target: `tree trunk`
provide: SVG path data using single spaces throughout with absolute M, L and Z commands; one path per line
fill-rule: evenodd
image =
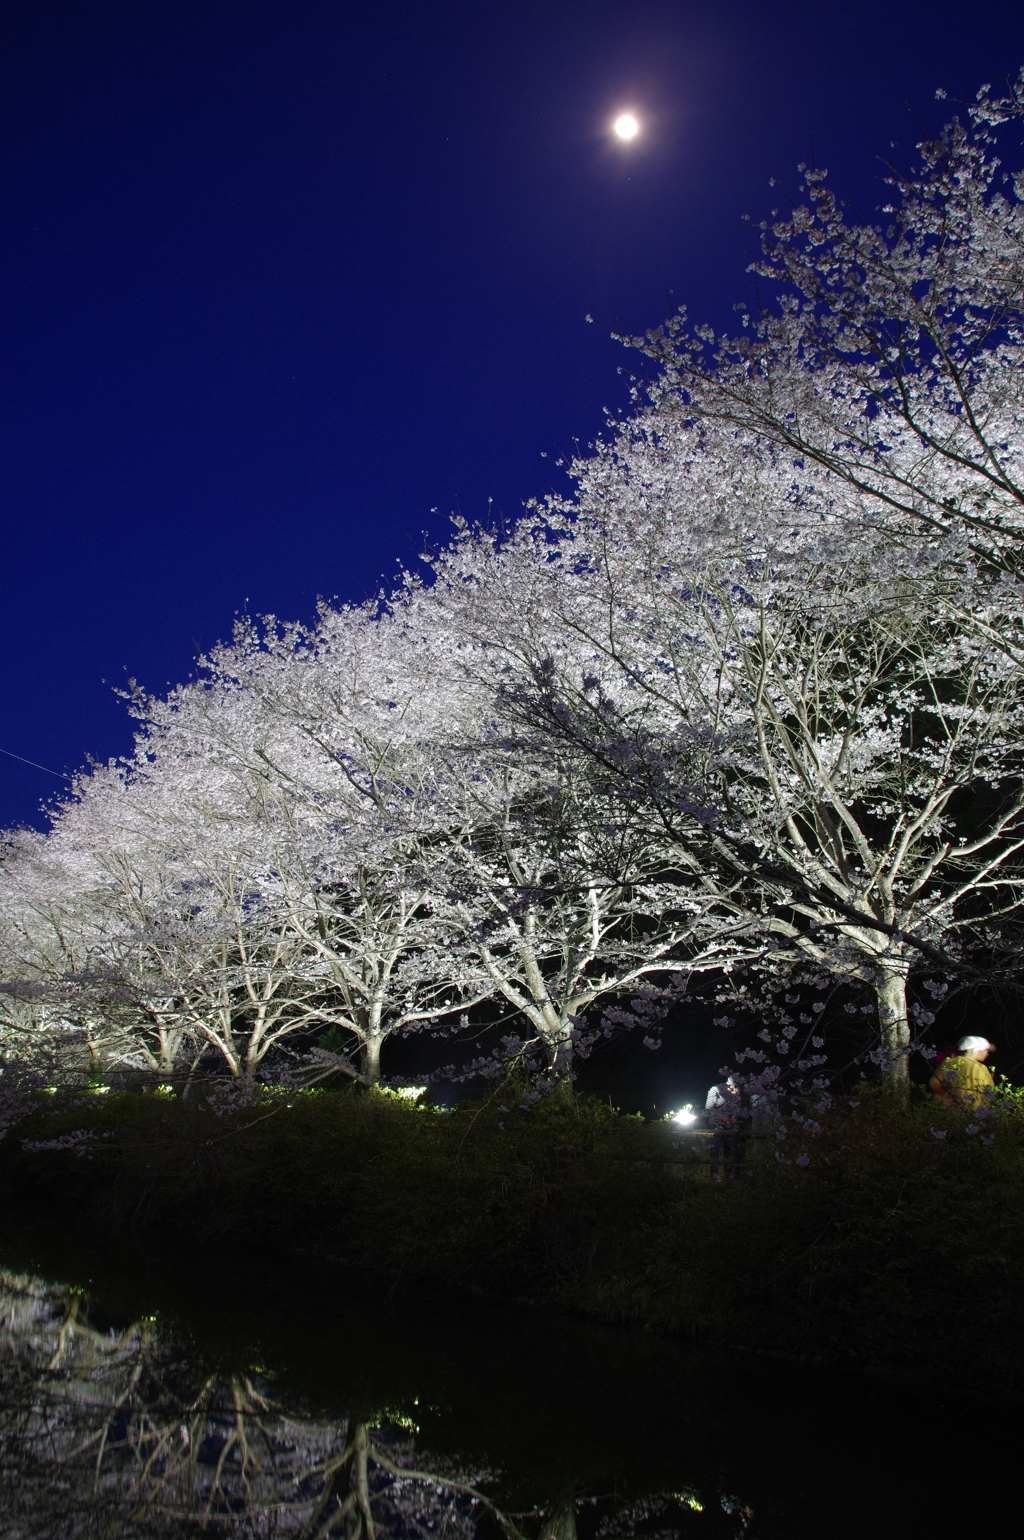
M 906 966 L 893 966 L 882 962 L 880 966 L 875 988 L 881 1042 L 888 1062 L 884 1065 L 887 1081 L 897 1093 L 901 1101 L 906 1101 L 909 1091 L 909 1053 L 910 1035 L 906 995 L 907 975 Z
M 556 1080 L 567 1080 L 571 1074 L 574 1056 L 572 1040 L 567 1030 L 565 1033 L 545 1033 L 543 1037 L 544 1050 L 548 1065 L 549 1074 Z
M 375 1540 L 375 1528 L 371 1512 L 368 1473 L 368 1459 L 370 1444 L 365 1424 L 359 1423 L 356 1428 L 353 1440 L 354 1452 L 350 1490 L 355 1494 L 357 1502 L 357 1515 L 353 1515 L 355 1522 L 346 1516 L 346 1536 L 354 1540 L 357 1535 L 363 1540 Z M 379 1062 L 379 1040 L 371 1039 L 371 1043 L 375 1044 Z
M 577 1540 L 575 1504 L 569 1503 L 549 1515 L 541 1529 L 538 1540 Z
M 381 1076 L 380 1055 L 383 1038 L 372 1036 L 363 1040 L 360 1045 L 360 1068 L 364 1084 L 370 1086 L 378 1084 Z

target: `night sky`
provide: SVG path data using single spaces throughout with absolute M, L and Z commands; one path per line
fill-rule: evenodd
M 3 520 L 0 748 L 60 772 L 128 750 L 132 725 L 114 691 L 130 674 L 155 691 L 189 676 L 197 652 L 228 634 L 238 611 L 310 619 L 319 595 L 360 601 L 420 551 L 423 533 L 446 539 L 449 513 L 513 517 L 524 499 L 558 486 L 557 458 L 600 433 L 604 408 L 622 408 L 630 359 L 607 333 L 652 327 L 683 301 L 694 315 L 727 326 L 753 247 L 741 216 L 764 217 L 772 208 L 771 174 L 794 186 L 796 163 L 814 158 L 865 214 L 881 200 L 879 159 L 893 139 L 908 147 L 948 115 L 934 88 L 962 97 L 1017 70 L 1024 57 L 1024 9 L 1018 0 L 871 0 L 859 5 L 570 0 L 355 5 L 323 0 L 108 4 L 7 0 L 0 14 L 0 504 Z M 41 822 L 40 803 L 62 789 L 57 777 L 0 755 L 0 823 Z M 645 124 L 630 147 L 611 142 L 610 120 L 628 107 Z

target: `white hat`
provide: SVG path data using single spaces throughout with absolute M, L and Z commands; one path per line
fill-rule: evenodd
M 994 1048 L 994 1045 L 986 1038 L 979 1036 L 969 1035 L 962 1038 L 958 1044 L 958 1049 L 964 1052 L 968 1052 Z

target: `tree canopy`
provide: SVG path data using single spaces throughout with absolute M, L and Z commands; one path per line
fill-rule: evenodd
M 0 1031 L 7 1060 L 54 1056 L 84 1043 L 93 1064 L 128 1064 L 165 1074 L 209 1051 L 235 1076 L 329 1028 L 342 1049 L 320 1052 L 320 1068 L 373 1084 L 390 1034 L 455 1023 L 489 999 L 516 1018 L 515 1042 L 558 1077 L 592 1038 L 602 1010 L 688 979 L 835 979 L 868 1001 L 881 1070 L 904 1079 L 912 1040 L 908 988 L 1018 977 L 1024 837 L 1024 649 L 1022 645 L 1024 173 L 1006 173 L 998 154 L 1024 118 L 1024 76 L 999 97 L 987 87 L 906 170 L 890 169 L 882 224 L 858 222 L 815 169 L 803 171 L 805 202 L 765 223 L 758 273 L 778 297 L 726 339 L 679 316 L 634 343 L 658 362 L 654 380 L 636 386 L 632 411 L 571 467 L 574 495 L 533 504 L 507 534 L 463 524 L 423 572 L 364 607 L 322 608 L 312 626 L 246 622 L 204 661 L 200 678 L 160 699 L 135 696 L 140 731 L 132 758 L 82 774 L 46 836 L 15 830 L 5 837 L 0 875 Z

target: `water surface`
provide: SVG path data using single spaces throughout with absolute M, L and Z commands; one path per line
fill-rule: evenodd
M 689 1540 L 694 1537 L 921 1535 L 1003 1532 L 998 1467 L 1016 1465 L 1015 1413 L 885 1383 L 822 1373 L 543 1313 L 452 1299 L 411 1299 L 389 1287 L 356 1287 L 329 1266 L 238 1252 L 208 1254 L 152 1240 L 111 1247 L 21 1222 L 0 1233 L 0 1496 L 4 1540 L 101 1540 L 155 1536 L 279 1536 L 357 1540 Z M 965 1484 L 963 1450 L 984 1450 Z

